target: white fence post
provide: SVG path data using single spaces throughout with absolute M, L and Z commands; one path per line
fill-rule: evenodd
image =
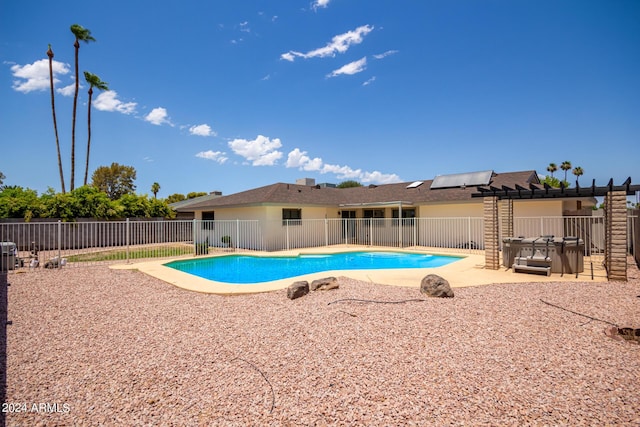
M 290 249 L 289 240 L 289 219 L 284 220 L 286 221 L 285 225 L 286 229 L 286 249 L 288 250 Z
M 471 253 L 472 249 L 471 222 L 471 217 L 468 217 L 468 240 L 467 238 L 468 244 L 468 252 Z
M 57 264 L 57 268 L 61 268 L 62 266 L 61 251 L 62 228 L 62 224 L 61 220 L 58 220 L 58 233 L 57 246 L 58 250 L 57 259 L 58 260 Z
M 126 246 L 126 262 L 129 263 L 130 261 L 130 222 L 129 218 L 126 218 L 126 222 L 125 224 L 126 228 L 125 232 Z
M 194 217 L 192 225 L 192 237 L 194 256 L 197 255 L 197 234 L 196 236 L 197 230 L 197 221 Z
M 238 219 L 236 219 L 236 235 L 234 248 L 234 252 L 236 252 L 238 251 L 238 247 L 240 232 L 240 220 Z
M 325 242 L 325 246 L 329 246 L 328 229 L 328 221 L 326 217 L 325 216 L 324 220 Z

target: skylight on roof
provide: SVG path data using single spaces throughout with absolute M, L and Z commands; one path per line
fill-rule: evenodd
M 467 173 L 444 175 L 440 175 L 435 177 L 431 185 L 430 189 L 444 188 L 448 188 L 468 186 L 488 185 L 494 172 L 491 170 Z
M 423 184 L 423 181 L 416 181 L 410 184 L 406 187 L 407 189 L 412 188 L 416 188 Z

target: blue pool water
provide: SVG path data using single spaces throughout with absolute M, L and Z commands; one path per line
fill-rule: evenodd
M 408 268 L 430 268 L 439 267 L 461 259 L 461 257 L 399 252 L 390 252 L 364 251 L 362 252 L 349 252 L 330 254 L 310 254 L 291 257 L 266 257 L 243 255 L 232 255 L 209 258 L 175 261 L 164 264 L 168 267 L 187 273 L 214 281 L 238 284 L 251 284 L 265 282 L 325 271 L 336 270 L 393 269 Z

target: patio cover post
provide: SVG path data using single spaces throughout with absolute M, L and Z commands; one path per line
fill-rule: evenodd
M 501 222 L 500 224 L 501 238 L 514 237 L 513 207 L 513 199 L 501 199 L 500 210 Z
M 605 265 L 609 280 L 627 281 L 627 218 L 626 195 L 626 191 L 611 191 L 606 194 L 605 199 Z
M 499 226 L 498 203 L 498 197 L 494 196 L 489 197 L 485 197 L 483 201 L 484 207 L 484 229 L 485 251 L 485 268 L 494 270 L 498 270 L 500 266 L 499 251 Z

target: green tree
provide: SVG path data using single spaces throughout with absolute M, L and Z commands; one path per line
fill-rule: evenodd
M 172 219 L 175 218 L 176 214 L 168 205 L 166 201 L 155 199 L 149 200 L 149 216 L 155 218 L 168 218 Z
M 354 180 L 348 180 L 340 183 L 335 187 L 340 188 L 345 188 L 362 187 L 362 184 Z
M 74 190 L 72 194 L 76 208 L 75 211 L 75 217 L 80 218 L 87 218 L 110 219 L 114 218 L 117 214 L 114 204 L 109 198 L 107 194 L 92 186 L 82 186 Z
M 118 213 L 121 218 L 145 218 L 158 217 L 171 218 L 175 215 L 166 202 L 155 199 L 150 199 L 145 195 L 125 194 L 115 202 L 118 207 Z
M 66 222 L 75 220 L 76 216 L 76 206 L 71 192 L 67 193 L 49 193 L 45 194 L 41 197 L 44 207 L 40 217 L 47 218 L 53 218 L 60 219 Z
M 155 182 L 154 182 L 151 187 L 151 191 L 154 195 L 154 199 L 157 199 L 157 194 L 161 188 L 159 183 Z
M 547 166 L 547 171 L 550 172 L 551 176 L 552 178 L 555 171 L 556 172 L 558 169 L 557 165 L 554 163 L 550 163 L 548 167 Z
M 570 161 L 563 161 L 560 166 L 560 167 L 564 172 L 564 181 L 567 182 L 567 173 L 572 169 L 572 165 Z
M 188 199 L 190 199 L 207 195 L 209 193 L 203 192 L 189 192 L 186 197 Z
M 117 218 L 117 213 L 115 202 L 111 201 L 106 194 L 91 186 L 82 186 L 76 188 L 72 191 L 65 194 L 45 193 L 41 198 L 44 209 L 41 216 L 48 218 L 56 218 L 65 221 L 74 221 L 78 218 L 93 218 L 106 220 Z
M 2 191 L 3 187 L 3 181 L 6 177 L 0 170 L 0 191 Z
M 174 203 L 188 199 L 183 194 L 175 193 L 173 194 L 172 194 L 165 199 L 165 202 L 169 204 Z
M 86 161 L 84 179 L 84 184 L 86 187 L 87 183 L 89 164 L 90 153 L 91 139 L 91 112 L 92 102 L 93 88 L 95 87 L 100 90 L 104 91 L 108 91 L 109 89 L 106 82 L 101 81 L 101 79 L 96 75 L 86 71 L 84 73 L 85 79 L 89 85 L 88 96 L 89 94 L 88 105 L 88 137 L 87 146 Z
M 73 107 L 72 118 L 72 132 L 71 155 L 71 175 L 70 190 L 74 190 L 75 170 L 75 130 L 78 94 L 79 90 L 79 51 L 80 45 L 79 40 L 88 43 L 96 40 L 91 35 L 91 31 L 77 24 L 74 24 L 69 28 L 75 37 L 74 47 L 75 49 L 75 87 Z
M 145 196 L 138 196 L 129 192 L 129 194 L 125 194 L 116 201 L 120 208 L 119 211 L 120 216 L 124 218 L 139 218 L 150 217 L 150 206 L 149 199 Z
M 578 166 L 574 168 L 572 172 L 576 177 L 576 181 L 578 184 L 579 177 L 583 175 L 584 173 L 582 167 Z
M 0 193 L 0 218 L 22 218 L 28 221 L 32 218 L 39 216 L 41 208 L 36 191 L 18 186 L 5 186 Z
M 558 178 L 549 176 L 545 176 L 545 177 L 542 181 L 541 179 L 541 183 L 549 185 L 551 187 L 555 188 L 559 188 L 560 186 L 560 181 Z
M 119 199 L 124 195 L 134 193 L 136 187 L 134 183 L 136 176 L 136 170 L 131 166 L 124 166 L 114 162 L 109 166 L 102 166 L 96 169 L 92 176 L 92 185 L 96 187 L 101 191 L 105 192 L 111 200 L 115 200 Z
M 57 121 L 55 108 L 54 87 L 54 83 L 52 65 L 54 54 L 51 48 L 51 46 L 49 43 L 48 48 L 47 55 L 49 59 L 50 92 L 53 121 L 56 144 L 58 162 L 60 179 L 61 183 L 61 189 L 62 193 L 66 193 L 64 178 L 61 155 L 60 148 L 59 138 L 57 125 Z

